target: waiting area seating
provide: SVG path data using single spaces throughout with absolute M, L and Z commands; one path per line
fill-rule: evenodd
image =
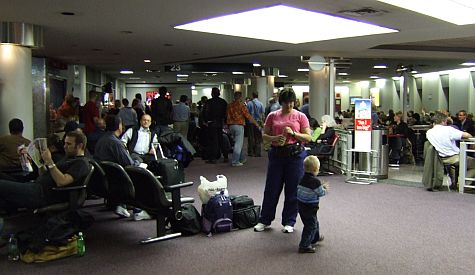
M 181 205 L 185 203 L 190 203 L 194 202 L 194 198 L 182 198 L 180 190 L 181 188 L 193 185 L 193 182 L 178 183 L 174 183 L 164 187 L 157 176 L 148 170 L 140 167 L 128 166 L 124 168 L 115 162 L 104 161 L 99 164 L 105 173 L 106 178 L 108 185 L 108 192 L 106 196 L 109 204 L 125 204 L 139 208 L 146 211 L 155 218 L 157 235 L 143 240 L 139 243 L 146 244 L 170 239 L 181 236 L 181 233 L 173 232 L 173 228 L 166 230 L 172 219 L 179 220 L 182 218 L 181 211 Z
M 332 158 L 336 146 L 340 137 L 338 134 L 335 134 L 332 139 L 328 144 L 320 144 L 318 150 L 314 150 L 316 149 L 315 144 L 314 145 L 310 144 L 310 147 L 306 148 L 308 149 L 308 154 L 317 156 L 319 158 L 321 166 L 320 167 L 320 171 L 318 175 L 321 176 L 333 175 L 333 171 L 332 173 L 330 168 L 330 164 L 331 156 Z

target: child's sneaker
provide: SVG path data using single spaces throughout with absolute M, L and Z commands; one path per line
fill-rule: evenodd
M 261 232 L 265 230 L 265 229 L 270 227 L 270 225 L 266 225 L 262 223 L 258 223 L 258 224 L 254 226 L 254 231 L 257 232 Z

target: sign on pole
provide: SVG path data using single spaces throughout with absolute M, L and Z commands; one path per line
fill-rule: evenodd
M 371 151 L 371 132 L 372 128 L 371 117 L 372 112 L 371 107 L 371 99 L 355 99 L 355 135 L 354 150 L 362 152 L 367 152 Z

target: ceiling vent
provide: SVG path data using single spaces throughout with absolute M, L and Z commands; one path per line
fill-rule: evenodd
M 337 12 L 340 14 L 353 17 L 363 17 L 376 16 L 380 16 L 389 12 L 382 10 L 377 10 L 369 7 L 365 7 L 363 8 L 356 9 L 350 10 L 344 10 Z

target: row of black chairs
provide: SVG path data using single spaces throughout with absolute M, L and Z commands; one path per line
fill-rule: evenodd
M 68 202 L 59 204 L 51 205 L 38 209 L 34 212 L 41 214 L 50 212 L 73 211 L 83 206 L 88 195 L 93 195 L 99 197 L 104 198 L 108 205 L 121 204 L 125 204 L 139 208 L 146 211 L 155 218 L 156 224 L 157 236 L 148 238 L 139 242 L 143 244 L 166 240 L 178 237 L 182 234 L 166 228 L 172 219 L 177 220 L 182 219 L 181 205 L 185 203 L 191 203 L 195 200 L 190 197 L 182 197 L 180 189 L 189 186 L 193 185 L 193 182 L 182 182 L 164 186 L 159 179 L 161 177 L 155 175 L 145 168 L 129 166 L 125 168 L 114 162 L 104 161 L 99 164 L 93 160 L 89 160 L 92 167 L 91 171 L 81 186 L 65 187 L 54 189 L 60 192 L 68 192 L 70 198 Z

